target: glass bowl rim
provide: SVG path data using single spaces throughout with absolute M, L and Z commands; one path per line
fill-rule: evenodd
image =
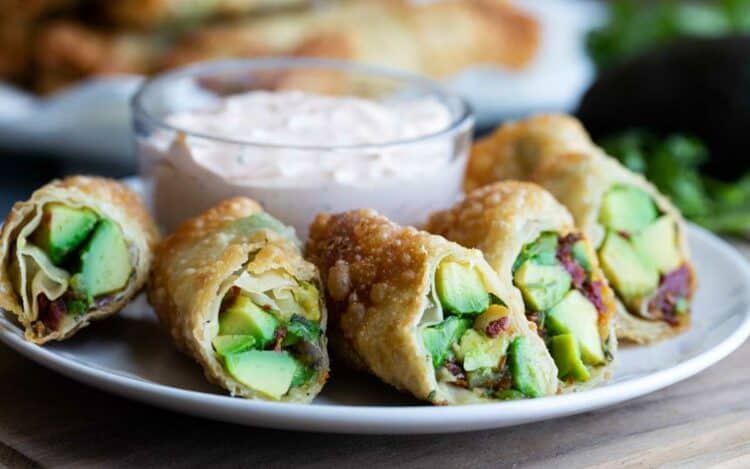
M 270 58 L 233 59 L 202 62 L 159 74 L 144 80 L 132 98 L 130 103 L 134 119 L 144 119 L 150 124 L 175 133 L 180 133 L 190 137 L 222 143 L 273 149 L 274 148 L 308 151 L 362 150 L 379 149 L 416 144 L 458 133 L 474 122 L 473 112 L 465 100 L 430 78 L 396 69 L 342 60 L 293 57 L 274 57 Z M 419 136 L 376 143 L 333 145 L 326 146 L 257 142 L 247 139 L 228 138 L 192 130 L 170 124 L 160 117 L 154 115 L 147 110 L 144 101 L 150 89 L 170 81 L 191 76 L 197 76 L 210 71 L 245 69 L 246 70 L 275 69 L 327 69 L 361 74 L 409 83 L 438 96 L 443 104 L 447 102 L 456 107 L 458 112 L 448 125 L 437 131 Z

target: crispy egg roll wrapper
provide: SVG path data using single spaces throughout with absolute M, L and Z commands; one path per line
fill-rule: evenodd
M 158 246 L 148 289 L 148 297 L 161 322 L 178 348 L 201 365 L 208 380 L 228 390 L 233 395 L 253 399 L 269 399 L 265 395 L 240 383 L 228 374 L 213 348 L 212 341 L 219 331 L 218 317 L 222 299 L 242 272 L 259 273 L 280 268 L 298 280 L 307 281 L 319 288 L 320 280 L 315 266 L 304 260 L 295 242 L 287 236 L 268 228 L 249 229 L 243 225 L 243 219 L 263 211 L 259 204 L 245 197 L 236 197 L 225 201 L 185 222 Z M 321 334 L 320 342 L 322 355 L 317 379 L 312 379 L 303 386 L 293 387 L 279 400 L 291 402 L 308 403 L 320 392 L 328 376 L 329 369 L 325 335 Z M 321 303 L 320 328 L 325 333 L 326 311 Z
M 53 340 L 64 340 L 94 320 L 105 318 L 114 314 L 125 306 L 140 290 L 146 282 L 152 259 L 152 251 L 158 239 L 157 229 L 142 201 L 136 193 L 117 181 L 98 177 L 74 176 L 52 182 L 36 190 L 29 200 L 15 203 L 5 222 L 0 235 L 0 307 L 14 314 L 24 327 L 26 340 L 41 344 Z M 70 275 L 58 267 L 54 266 L 41 249 L 34 247 L 27 239 L 42 222 L 44 206 L 50 203 L 59 203 L 75 208 L 86 207 L 97 213 L 100 217 L 112 220 L 120 229 L 126 243 L 133 271 L 125 287 L 111 295 L 107 295 L 106 301 L 99 300 L 82 315 L 75 318 L 67 315 L 57 330 L 49 330 L 39 319 L 37 296 L 42 292 L 51 300 L 59 297 L 68 290 Z
M 425 228 L 430 232 L 441 235 L 464 246 L 481 250 L 490 266 L 494 269 L 503 283 L 513 283 L 513 266 L 524 246 L 534 241 L 544 232 L 554 232 L 562 236 L 573 233 L 579 233 L 568 210 L 563 206 L 548 192 L 536 184 L 514 181 L 506 181 L 485 186 L 470 193 L 460 202 L 450 209 L 432 214 Z M 601 294 L 605 311 L 599 314 L 599 336 L 605 338 L 604 343 L 612 358 L 609 362 L 602 366 L 591 367 L 591 376 L 587 382 L 561 382 L 561 392 L 573 392 L 591 388 L 606 382 L 611 376 L 614 369 L 617 350 L 615 327 L 616 299 L 599 266 L 597 257 L 584 234 L 582 239 L 589 245 L 589 258 L 592 262 L 591 281 L 602 281 Z
M 467 173 L 466 187 L 475 187 L 493 181 L 513 177 L 537 183 L 553 194 L 572 214 L 576 225 L 584 232 L 594 247 L 598 249 L 604 240 L 606 229 L 598 221 L 605 193 L 615 184 L 623 184 L 641 189 L 651 197 L 660 211 L 675 221 L 677 228 L 677 247 L 690 273 L 690 298 L 697 287 L 695 271 L 691 263 L 684 218 L 664 195 L 641 175 L 630 171 L 595 145 L 585 130 L 576 119 L 562 115 L 542 115 L 502 126 L 491 136 L 479 142 L 472 151 L 470 167 L 475 168 Z M 690 324 L 690 314 L 678 315 L 679 324 L 672 326 L 663 321 L 646 319 L 628 311 L 624 304 L 618 300 L 617 334 L 619 338 L 645 344 L 661 341 L 684 331 Z M 482 167 L 491 177 L 481 179 Z M 492 165 L 495 156 L 497 165 Z
M 465 190 L 469 192 L 481 186 L 505 179 L 520 180 L 528 180 L 531 174 L 547 159 L 561 153 L 576 151 L 587 151 L 593 148 L 594 144 L 579 121 L 574 118 L 560 114 L 544 114 L 517 121 L 505 123 L 490 134 L 478 140 L 472 147 L 465 180 Z
M 354 368 L 369 371 L 400 390 L 410 392 L 416 397 L 437 404 L 458 404 L 486 402 L 490 399 L 450 384 L 438 382 L 429 352 L 425 350 L 418 328 L 425 314 L 436 268 L 443 259 L 449 258 L 472 265 L 478 269 L 489 291 L 503 300 L 509 308 L 510 328 L 527 337 L 535 353 L 539 355 L 541 372 L 551 378 L 545 381 L 545 396 L 557 392 L 556 366 L 536 332 L 535 325 L 526 321 L 520 296 L 510 282 L 500 280 L 478 251 L 464 248 L 441 237 L 410 227 L 400 227 L 375 211 L 362 209 L 335 215 L 319 214 L 311 226 L 307 249 L 308 257 L 318 266 L 327 285 L 328 308 L 331 315 L 330 340 L 336 356 Z M 436 322 L 444 318 L 430 318 Z

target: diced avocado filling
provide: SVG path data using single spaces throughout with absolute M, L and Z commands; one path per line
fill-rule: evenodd
M 442 366 L 448 358 L 453 358 L 454 354 L 452 346 L 459 342 L 464 333 L 473 325 L 471 319 L 463 319 L 455 316 L 451 316 L 443 321 L 435 325 L 425 328 L 422 334 L 425 347 L 430 353 L 434 367 L 438 368 Z
M 655 291 L 659 283 L 659 275 L 657 269 L 639 255 L 631 243 L 619 234 L 614 232 L 609 232 L 599 252 L 603 271 L 616 291 L 627 305 L 632 308 L 637 309 L 643 299 Z
M 528 397 L 542 397 L 544 394 L 544 378 L 540 373 L 541 368 L 538 364 L 538 358 L 534 353 L 533 349 L 529 346 L 527 337 L 519 336 L 512 341 L 508 349 L 508 359 L 514 387 Z
M 309 282 L 296 281 L 277 272 L 272 275 L 257 275 L 250 278 L 243 273 L 233 286 L 226 295 L 219 314 L 219 330 L 212 343 L 218 357 L 222 361 L 227 372 L 238 382 L 271 399 L 280 399 L 292 388 L 306 385 L 317 375 L 320 355 L 320 341 L 322 334 L 320 326 L 320 299 L 317 288 Z M 251 291 L 242 288 L 247 286 Z
M 44 250 L 55 265 L 61 266 L 68 255 L 72 253 L 86 238 L 93 229 L 98 219 L 97 215 L 91 210 L 84 208 L 72 208 L 61 204 L 53 203 L 44 205 L 41 224 L 32 235 L 30 241 Z
M 666 216 L 662 216 L 652 224 L 632 236 L 632 243 L 638 255 L 644 260 L 648 261 L 662 274 L 668 273 L 678 268 L 682 262 L 680 254 L 677 246 L 677 234 L 675 221 Z
M 440 264 L 436 273 L 435 284 L 438 297 L 444 309 L 454 314 L 461 315 L 473 315 L 480 314 L 489 306 L 490 300 L 488 293 L 484 286 L 480 275 L 476 268 L 455 262 L 445 261 Z
M 273 399 L 278 399 L 288 392 L 296 374 L 298 365 L 295 359 L 286 351 L 247 350 L 243 352 L 229 355 L 224 358 L 225 367 L 229 374 L 239 382 Z
M 435 293 L 443 308 L 444 318 L 440 323 L 428 325 L 422 329 L 422 340 L 439 380 L 477 392 L 487 397 L 498 399 L 514 399 L 526 397 L 535 397 L 543 393 L 544 385 L 528 377 L 533 373 L 527 369 L 532 365 L 523 365 L 526 358 L 532 363 L 535 357 L 521 357 L 519 366 L 512 368 L 509 364 L 509 347 L 513 333 L 510 327 L 509 311 L 502 300 L 488 292 L 480 272 L 474 267 L 445 259 L 438 267 L 435 276 Z M 513 384 L 519 382 L 520 389 Z
M 569 334 L 576 339 L 580 349 L 580 355 L 584 363 L 591 365 L 597 365 L 605 362 L 605 358 L 597 324 L 598 320 L 598 313 L 594 306 L 578 290 L 570 290 L 564 299 L 549 311 L 546 318 L 546 323 L 548 331 L 552 336 Z
M 586 367 L 604 364 L 603 344 L 606 338 L 601 337 L 598 329 L 599 313 L 593 300 L 581 293 L 591 291 L 593 254 L 580 234 L 572 233 L 561 237 L 552 232 L 544 232 L 534 241 L 524 246 L 515 263 L 514 283 L 522 293 L 529 319 L 536 322 L 550 352 L 561 371 L 559 379 L 583 381 L 589 380 L 590 370 Z M 565 346 L 572 339 L 575 347 Z M 581 365 L 574 369 L 571 364 Z
M 604 197 L 603 203 L 600 213 L 600 221 L 606 227 L 615 231 L 623 231 L 629 233 L 635 233 L 652 223 L 658 217 L 658 211 L 651 197 L 645 192 L 635 187 L 624 185 L 616 185 L 610 189 Z
M 119 227 L 112 221 L 103 218 L 98 224 L 90 238 L 84 244 L 80 252 L 80 263 L 81 269 L 77 279 L 76 287 L 88 297 L 93 298 L 103 295 L 113 293 L 125 287 L 131 275 L 133 269 L 129 259 L 128 249 Z
M 653 200 L 646 192 L 632 186 L 616 185 L 608 191 L 604 198 L 599 219 L 607 230 L 604 242 L 599 249 L 599 255 L 603 269 L 619 297 L 632 313 L 641 314 L 643 301 L 660 290 L 669 274 L 680 269 L 685 264 L 679 249 L 676 222 L 669 215 L 660 214 Z M 670 306 L 669 311 L 657 311 L 651 315 L 671 323 L 676 323 L 673 316 L 678 309 Z M 680 302 L 682 310 L 687 311 L 689 307 L 687 297 L 674 298 L 673 303 Z
M 545 311 L 557 304 L 570 288 L 572 283 L 570 275 L 561 265 L 539 265 L 530 259 L 523 264 L 514 276 L 514 282 L 522 292 L 526 305 L 534 311 Z
M 558 375 L 559 379 L 564 380 L 571 378 L 578 381 L 585 382 L 590 378 L 590 374 L 586 366 L 582 361 L 577 339 L 571 334 L 563 334 L 552 337 L 550 344 L 550 351 L 555 361 L 558 371 Z
M 40 225 L 27 240 L 41 249 L 55 266 L 62 268 L 70 275 L 69 287 L 62 297 L 52 300 L 45 298 L 37 299 L 39 308 L 39 319 L 49 328 L 55 329 L 63 316 L 75 317 L 84 314 L 96 301 L 106 301 L 106 297 L 125 288 L 133 272 L 129 251 L 121 229 L 113 220 L 99 217 L 93 210 L 86 208 L 75 208 L 57 203 L 51 203 L 44 206 Z M 54 322 L 48 319 L 53 316 L 57 318 Z

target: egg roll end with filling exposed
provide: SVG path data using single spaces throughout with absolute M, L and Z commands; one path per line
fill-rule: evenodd
M 93 320 L 105 318 L 122 309 L 144 285 L 151 263 L 153 249 L 158 237 L 157 229 L 139 196 L 119 182 L 99 177 L 75 176 L 52 182 L 35 191 L 29 200 L 16 203 L 7 217 L 0 235 L 0 307 L 15 315 L 24 327 L 26 340 L 41 344 L 51 340 L 65 340 Z
M 562 392 L 572 392 L 597 386 L 610 378 L 614 368 L 617 349 L 615 330 L 616 300 L 599 266 L 595 252 L 584 235 L 574 227 L 572 216 L 553 196 L 536 184 L 513 181 L 506 181 L 488 185 L 471 192 L 451 209 L 433 213 L 425 228 L 467 247 L 480 249 L 502 281 L 513 283 L 522 297 L 527 318 L 535 323 L 557 365 Z
M 435 404 L 460 404 L 546 396 L 557 392 L 556 367 L 531 323 L 524 316 L 520 299 L 509 282 L 501 282 L 477 250 L 466 249 L 441 237 L 409 227 L 398 226 L 376 212 L 364 209 L 334 215 L 322 214 L 317 216 L 311 227 L 307 248 L 308 256 L 319 268 L 327 287 L 328 308 L 331 315 L 330 339 L 337 356 L 359 368 L 367 370 L 393 386 Z
M 157 248 L 147 297 L 176 346 L 201 365 L 208 380 L 228 390 L 232 395 L 263 400 L 308 403 L 319 393 L 328 377 L 329 369 L 325 335 L 326 313 L 321 294 L 319 277 L 315 266 L 303 259 L 294 231 L 263 211 L 257 203 L 243 196 L 225 201 L 185 222 Z

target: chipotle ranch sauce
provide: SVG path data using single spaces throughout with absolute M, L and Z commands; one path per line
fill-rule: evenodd
M 157 133 L 138 143 L 151 166 L 147 171 L 150 176 L 157 219 L 170 231 L 182 221 L 231 196 L 244 195 L 259 201 L 268 212 L 294 227 L 303 239 L 306 235 L 308 225 L 317 213 L 342 211 L 360 207 L 375 208 L 401 224 L 420 223 L 430 211 L 451 205 L 460 192 L 466 155 L 456 155 L 452 133 L 414 141 L 446 129 L 452 122 L 450 111 L 436 99 L 374 101 L 353 97 L 333 97 L 293 91 L 275 92 L 256 91 L 225 98 L 209 109 L 173 114 L 166 119 L 168 124 L 182 131 Z M 398 145 L 381 146 L 392 142 L 404 142 Z M 191 133 L 209 136 L 213 139 L 196 136 Z

